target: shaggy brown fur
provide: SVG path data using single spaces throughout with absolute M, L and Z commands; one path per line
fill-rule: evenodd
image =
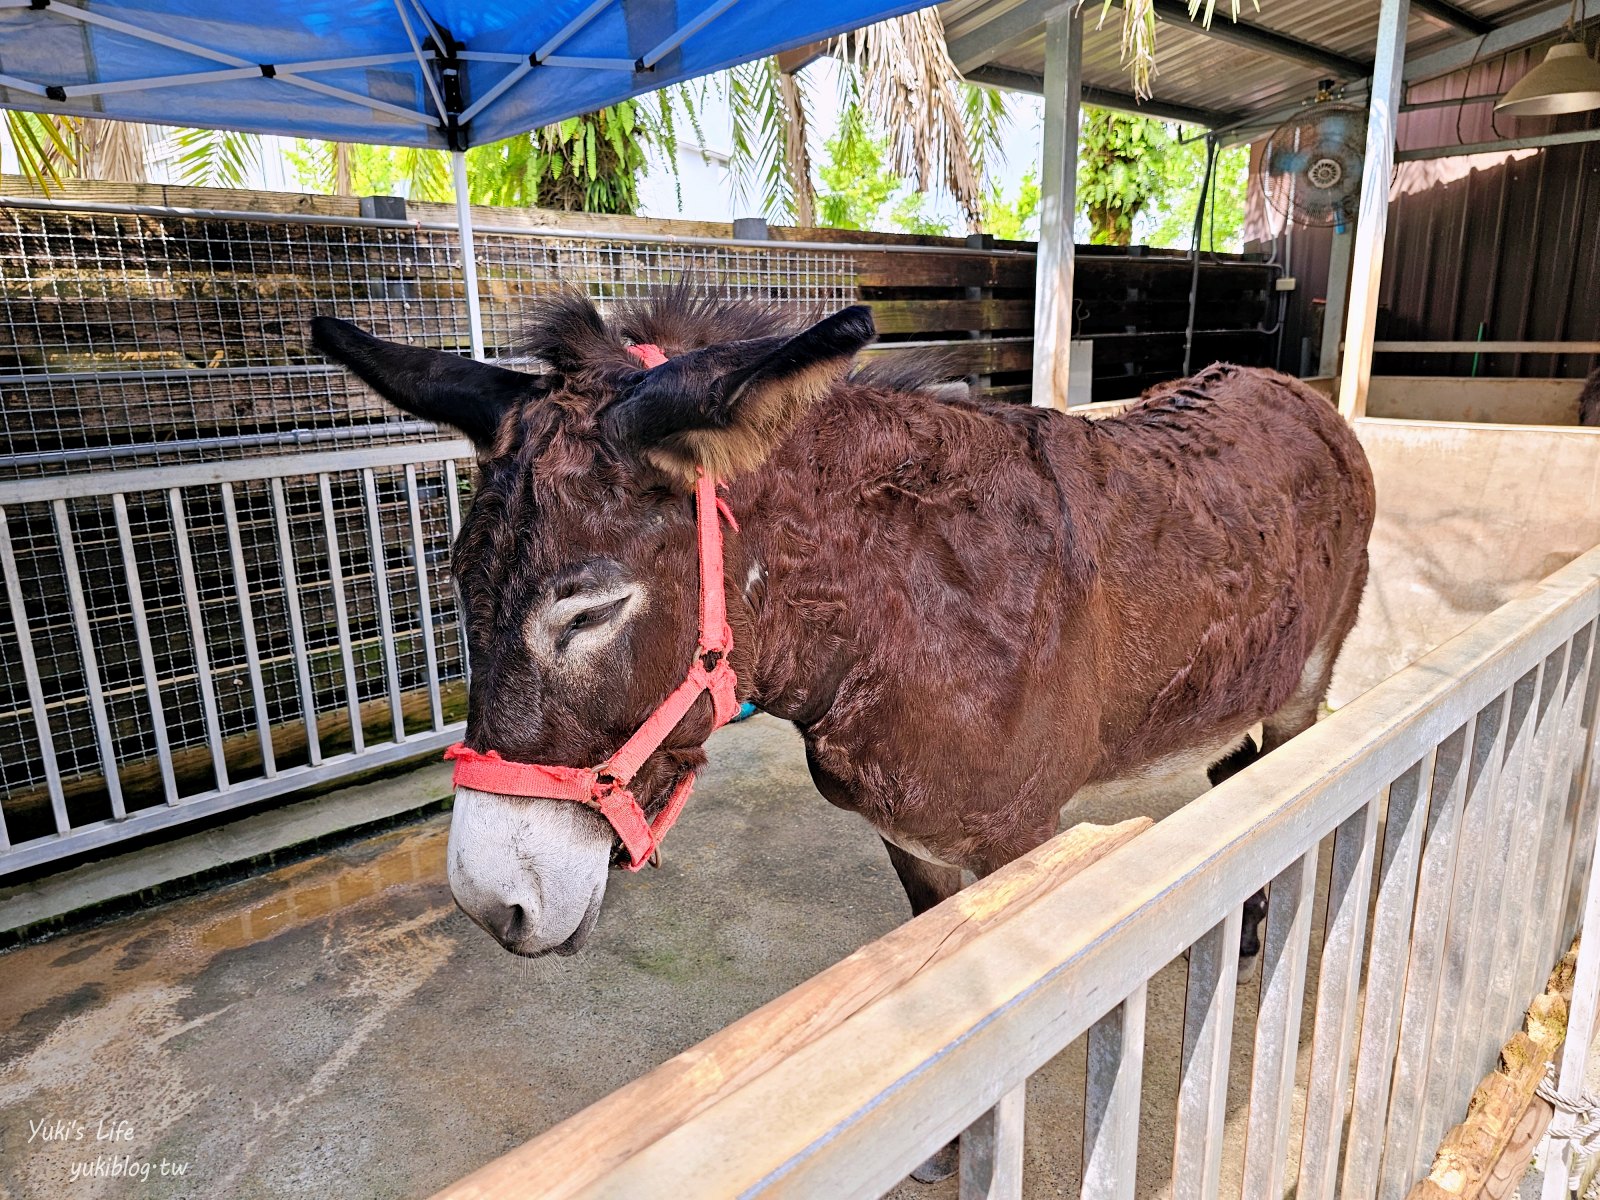
M 1600 426 L 1600 367 L 1598 367 L 1588 376 L 1579 398 L 1579 424 L 1585 426 Z
M 1098 420 L 1015 406 L 949 401 L 842 375 L 844 348 L 864 338 L 859 309 L 796 336 L 777 314 L 704 300 L 685 306 L 682 293 L 603 323 L 587 302 L 567 296 L 537 316 L 534 348 L 555 373 L 509 410 L 483 446 L 479 485 L 454 557 L 474 662 L 467 742 L 523 761 L 588 764 L 604 760 L 679 680 L 695 644 L 697 582 L 692 505 L 683 490 L 685 455 L 714 456 L 719 439 L 740 439 L 739 473 L 726 492 L 741 529 L 727 537 L 727 587 L 741 697 L 800 726 L 815 781 L 829 801 L 862 814 L 882 833 L 917 911 L 959 887 L 960 867 L 984 875 L 1053 835 L 1061 808 L 1083 784 L 1135 774 L 1174 756 L 1221 756 L 1264 720 L 1267 751 L 1311 723 L 1363 591 L 1374 499 L 1371 475 L 1355 437 L 1322 396 L 1274 372 L 1221 365 L 1154 391 L 1124 415 Z M 637 580 L 649 590 L 647 604 L 580 678 L 542 678 L 523 646 L 523 616 L 541 596 L 568 594 L 595 581 Z M 702 756 L 711 716 L 704 700 L 639 776 L 640 794 L 653 808 Z M 653 342 L 688 364 L 641 373 L 626 342 Z M 749 412 L 750 381 L 773 390 Z

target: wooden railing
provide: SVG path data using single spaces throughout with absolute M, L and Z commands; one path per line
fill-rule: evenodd
M 1146 986 L 1156 972 L 1187 951 L 1189 964 L 1170 1180 L 1175 1197 L 1217 1196 L 1225 1136 L 1241 902 L 1270 884 L 1247 1108 L 1241 1118 L 1244 1197 L 1404 1197 L 1574 933 L 1590 889 L 1596 834 L 1594 647 L 1600 604 L 1600 550 L 1596 550 L 1134 840 L 1132 828 L 1073 830 L 440 1194 L 450 1200 L 497 1197 L 877 1196 L 948 1140 L 963 1131 L 962 1197 L 1020 1197 L 1027 1078 L 1081 1035 L 1088 1037 L 1081 1184 L 1084 1197 L 1132 1197 L 1139 1150 Z M 1574 1013 L 1592 1014 L 1599 955 L 1580 953 Z M 1304 1048 L 1300 1014 L 1309 992 L 1313 1022 Z M 1318 861 L 1326 871 L 1326 902 L 1318 902 Z

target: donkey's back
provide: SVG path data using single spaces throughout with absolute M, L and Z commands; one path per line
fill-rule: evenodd
M 1170 755 L 1208 754 L 1252 723 L 1263 721 L 1268 749 L 1310 725 L 1326 692 L 1335 659 L 1355 617 L 1367 570 L 1366 546 L 1376 506 L 1371 472 L 1353 431 L 1325 397 L 1279 372 L 1218 364 L 1193 377 L 1155 388 L 1123 414 L 1095 422 L 1073 454 L 1097 485 L 1076 504 L 1078 523 L 1091 539 L 1108 652 L 1118 664 L 1106 682 L 1120 695 L 1123 720 L 1109 723 L 1102 776 L 1121 774 Z

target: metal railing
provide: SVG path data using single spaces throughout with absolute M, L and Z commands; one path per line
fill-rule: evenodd
M 1003 918 L 884 989 L 842 1018 L 839 988 L 822 998 L 803 987 L 442 1193 L 446 1195 L 871 1196 L 891 1188 L 935 1149 L 964 1129 L 962 1197 L 1020 1197 L 1027 1078 L 1081 1036 L 1087 1051 L 1080 1194 L 1090 1198 L 1131 1197 L 1151 1130 L 1140 1126 L 1147 984 L 1165 966 L 1189 954 L 1170 1186 L 1175 1197 L 1216 1197 L 1228 1131 L 1243 1197 L 1404 1197 L 1575 933 L 1595 864 L 1596 617 L 1600 617 L 1600 550 L 1594 551 L 1128 844 L 1039 894 L 1019 862 L 980 884 Z M 1262 885 L 1271 887 L 1252 1048 L 1237 1058 L 1232 1044 L 1241 902 Z M 1574 1010 L 1592 1013 L 1600 946 L 1580 953 Z M 1245 1111 L 1228 1112 L 1229 1076 L 1250 1079 Z M 622 1100 L 648 1106 L 651 1121 L 618 1122 Z M 938 921 L 943 905 L 905 928 Z M 785 1031 L 767 1046 L 759 1031 Z
M 465 443 L 394 410 L 309 345 L 309 320 L 320 312 L 347 316 L 382 336 L 459 351 L 468 343 L 459 236 L 447 224 L 0 198 L 0 739 L 0 875 L 196 817 L 425 754 L 452 740 L 464 709 L 464 659 L 445 571 L 468 480 Z M 578 284 L 605 304 L 693 274 L 736 294 L 800 308 L 841 307 L 857 298 L 849 248 L 491 227 L 475 239 L 479 295 L 492 350 L 515 355 L 524 303 L 562 284 Z
M 455 739 L 465 659 L 447 576 L 448 549 L 459 526 L 467 442 L 454 440 L 0 481 L 0 560 L 7 602 L 0 611 L 0 816 L 0 869 L 19 868 L 427 752 Z

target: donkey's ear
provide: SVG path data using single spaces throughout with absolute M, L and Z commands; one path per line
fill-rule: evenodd
M 640 453 L 655 466 L 682 483 L 691 484 L 700 470 L 724 481 L 760 465 L 787 434 L 801 415 L 846 373 L 856 352 L 873 340 L 876 331 L 869 308 L 854 305 L 789 338 L 769 337 L 714 346 L 681 355 L 644 373 L 630 389 L 604 411 L 603 419 L 608 438 Z
M 349 323 L 321 315 L 312 320 L 313 344 L 323 353 L 345 366 L 400 410 L 432 422 L 455 426 L 481 447 L 491 442 L 504 412 L 547 387 L 539 377 L 490 365 L 438 350 L 403 345 L 378 339 Z

